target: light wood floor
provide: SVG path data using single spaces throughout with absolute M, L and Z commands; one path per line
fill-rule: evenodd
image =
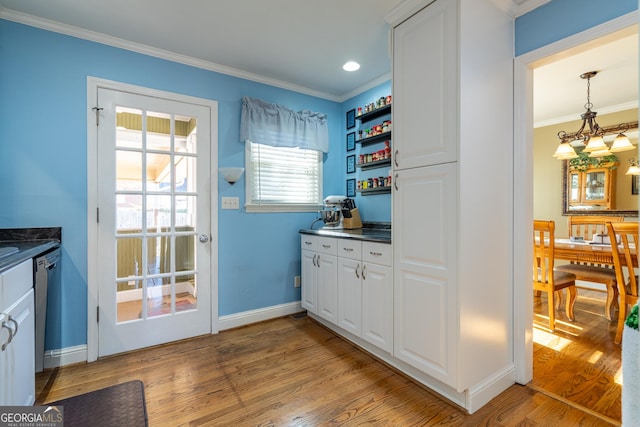
M 313 426 L 334 425 L 357 426 L 365 425 L 388 426 L 610 426 L 606 420 L 526 386 L 514 385 L 472 416 L 379 362 L 308 318 L 292 316 L 273 320 L 221 333 L 102 359 L 93 363 L 65 367 L 47 371 L 37 375 L 37 403 L 42 404 L 135 379 L 144 381 L 150 426 Z
M 617 321 L 610 322 L 604 318 L 604 308 L 605 294 L 601 292 L 578 289 L 578 298 L 574 308 L 575 322 L 568 321 L 563 311 L 558 312 L 558 322 L 555 333 L 548 333 L 548 323 L 546 297 L 534 297 L 534 375 L 532 386 L 540 388 L 617 421 L 621 420 L 621 347 L 614 343 Z

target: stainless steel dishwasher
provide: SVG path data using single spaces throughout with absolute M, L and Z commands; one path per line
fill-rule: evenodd
M 34 267 L 35 285 L 34 284 L 35 301 L 35 372 L 42 372 L 44 365 L 44 355 L 45 335 L 47 304 L 47 296 L 48 288 L 53 285 L 59 286 L 60 280 L 60 270 L 58 266 L 61 254 L 58 247 L 34 259 Z

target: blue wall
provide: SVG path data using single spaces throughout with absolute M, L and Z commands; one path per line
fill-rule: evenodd
M 554 0 L 516 19 L 515 26 L 515 54 L 518 56 L 541 47 L 578 33 L 638 9 L 638 0 Z
M 218 153 L 220 166 L 244 166 L 244 146 L 239 140 L 239 121 L 242 96 L 250 96 L 285 105 L 295 110 L 307 109 L 328 114 L 331 151 L 325 156 L 324 193 L 344 193 L 344 114 L 342 106 L 338 103 L 143 55 L 7 21 L 0 21 L 0 228 L 63 226 L 63 266 L 62 289 L 50 289 L 52 326 L 48 331 L 46 349 L 59 349 L 86 343 L 87 275 L 87 189 L 86 78 L 90 76 L 215 100 L 219 107 Z M 293 287 L 294 276 L 300 274 L 299 229 L 308 227 L 317 214 L 248 214 L 243 210 L 219 210 L 219 315 L 225 315 L 300 300 L 300 289 Z M 220 179 L 219 196 L 237 196 L 244 204 L 244 179 L 232 186 Z
M 364 92 L 342 103 L 342 115 L 345 119 L 343 130 L 343 146 L 345 161 L 343 169 L 345 172 L 345 179 L 351 179 L 362 180 L 370 177 L 387 176 L 390 168 L 381 168 L 368 171 L 362 171 L 357 167 L 355 174 L 346 174 L 346 156 L 356 154 L 356 163 L 359 153 L 370 153 L 384 148 L 384 142 L 377 143 L 363 148 L 357 142 L 355 151 L 346 152 L 346 135 L 351 132 L 356 132 L 356 141 L 357 141 L 357 131 L 362 128 L 369 127 L 391 118 L 387 116 L 384 116 L 371 122 L 361 126 L 360 120 L 356 120 L 356 127 L 352 129 L 346 130 L 346 113 L 352 109 L 364 108 L 365 105 L 374 102 L 381 97 L 385 97 L 391 94 L 391 80 Z M 361 196 L 358 192 L 355 201 L 363 221 L 376 222 L 391 222 L 391 194 L 384 194 Z M 339 194 L 345 194 L 346 187 L 345 183 L 345 188 Z

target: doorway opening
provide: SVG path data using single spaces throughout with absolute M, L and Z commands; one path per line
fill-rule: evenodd
M 537 321 L 537 313 L 544 313 L 546 301 L 534 300 L 530 285 L 532 250 L 529 245 L 515 244 L 514 249 L 516 259 L 514 267 L 516 282 L 526 284 L 516 288 L 515 326 L 516 330 L 516 360 L 518 383 L 531 383 L 535 387 L 547 380 L 558 387 L 539 386 L 542 390 L 558 396 L 614 420 L 620 420 L 620 386 L 619 359 L 619 348 L 613 342 L 616 319 L 612 324 L 603 317 L 604 294 L 598 290 L 581 288 L 578 292 L 579 298 L 577 303 L 576 322 L 561 322 L 557 331 L 553 334 L 533 326 Z M 561 162 L 551 157 L 559 142 L 557 138 L 546 140 L 548 146 L 539 151 L 537 136 L 540 126 L 536 126 L 534 100 L 537 85 L 536 70 L 618 41 L 626 37 L 638 38 L 637 14 L 633 13 L 519 57 L 515 59 L 516 102 L 514 163 L 516 168 L 515 187 L 526 189 L 515 198 L 515 242 L 530 242 L 532 219 L 555 219 L 557 235 L 568 235 L 566 216 L 562 215 L 561 182 Z M 637 45 L 633 51 L 623 53 L 614 64 L 597 65 L 585 63 L 581 64 L 579 73 L 568 69 L 569 77 L 578 80 L 581 73 L 595 69 L 604 73 L 623 59 L 631 58 L 637 68 Z M 596 332 L 598 336 L 587 340 L 590 346 L 572 354 L 573 346 L 583 337 Z M 564 130 L 573 131 L 579 127 L 580 111 L 576 112 L 573 123 Z M 591 398 L 595 393 L 605 397 L 591 402 L 586 397 L 592 384 Z M 626 106 L 637 121 L 637 94 L 634 106 Z M 581 110 L 584 94 L 575 98 L 576 108 Z M 577 367 L 571 357 L 579 358 L 588 368 Z M 549 172 L 541 172 L 540 161 L 548 162 Z M 599 116 L 608 112 L 604 105 L 596 106 Z M 572 381 L 560 376 L 563 371 L 569 371 Z M 556 179 L 552 185 L 544 183 L 545 179 Z M 630 88 L 622 82 L 618 82 L 624 91 Z M 566 119 L 558 121 L 564 124 L 571 121 Z M 637 72 L 635 84 L 637 89 Z

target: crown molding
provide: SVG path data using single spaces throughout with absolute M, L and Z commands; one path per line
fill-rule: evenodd
M 580 115 L 585 111 L 581 111 L 581 112 L 574 114 L 560 117 L 556 117 L 552 119 L 538 121 L 534 123 L 534 128 L 544 127 L 564 123 L 581 120 Z M 620 104 L 601 108 L 597 109 L 598 116 L 625 111 L 634 109 L 638 109 L 638 102 L 631 101 L 629 102 Z
M 41 29 L 94 42 L 146 55 L 198 68 L 268 85 L 336 102 L 341 102 L 342 97 L 280 80 L 270 78 L 238 69 L 195 58 L 177 53 L 130 41 L 69 25 L 0 7 L 0 18 Z
M 516 6 L 515 11 L 515 16 L 516 18 L 521 16 L 545 4 L 550 2 L 552 0 L 526 0 Z

